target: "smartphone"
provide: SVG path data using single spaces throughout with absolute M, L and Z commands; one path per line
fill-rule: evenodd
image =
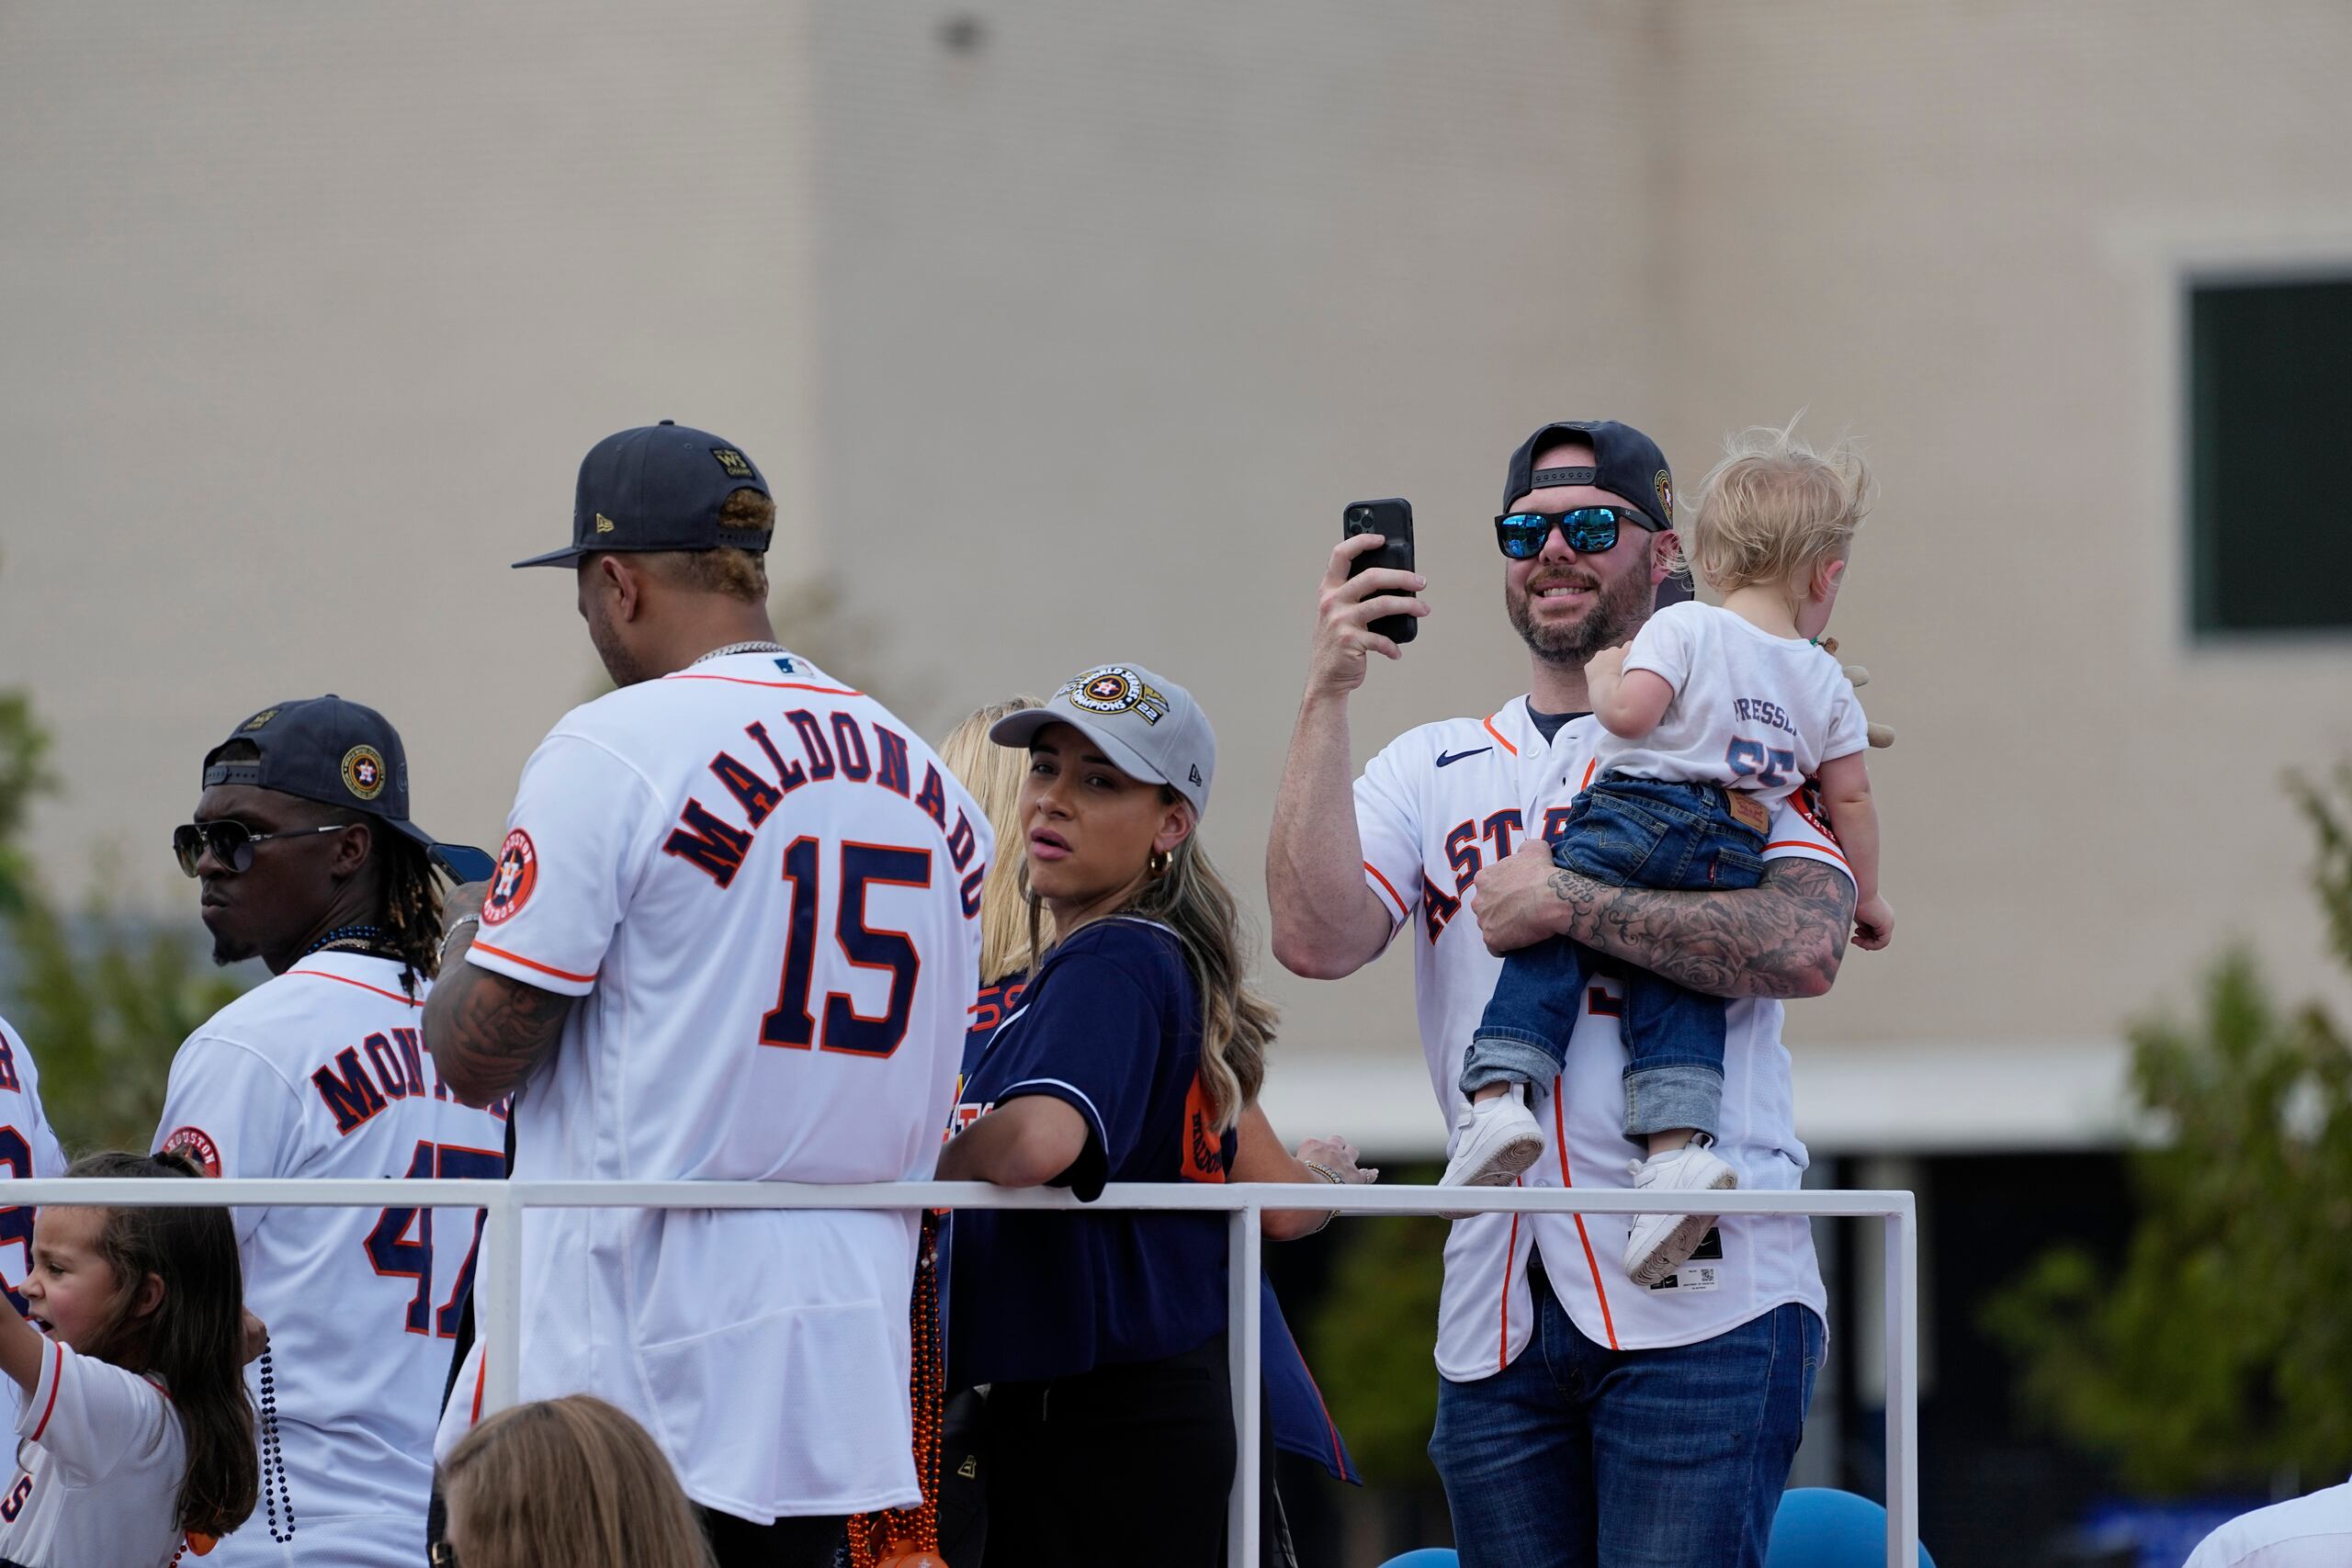
M 1383 546 L 1356 558 L 1351 564 L 1350 577 L 1368 569 L 1381 568 L 1409 571 L 1415 570 L 1411 505 L 1401 497 L 1347 503 L 1343 510 L 1343 538 L 1369 533 L 1384 536 Z M 1369 623 L 1369 630 L 1401 646 L 1415 639 L 1419 620 L 1412 615 L 1400 615 L 1377 618 Z

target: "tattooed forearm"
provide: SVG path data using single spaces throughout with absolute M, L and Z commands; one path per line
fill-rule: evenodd
M 452 958 L 428 997 L 424 1019 L 424 1040 L 442 1080 L 462 1102 L 478 1106 L 491 1104 L 515 1088 L 555 1047 L 572 998 L 539 989 Z
M 1554 871 L 1549 884 L 1555 897 L 1569 908 L 1566 935 L 1704 994 L 1725 997 L 1803 997 L 1825 994 L 1835 979 L 1851 927 L 1855 896 L 1850 882 L 1835 868 L 1811 860 L 1781 859 L 1769 863 L 1758 887 L 1714 894 L 1614 887 L 1563 868 Z

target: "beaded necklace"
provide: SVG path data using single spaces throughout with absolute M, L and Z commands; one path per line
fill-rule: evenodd
M 334 929 L 312 942 L 297 959 L 325 951 L 355 951 L 380 957 L 398 958 L 386 933 L 380 926 L 366 923 L 352 923 Z

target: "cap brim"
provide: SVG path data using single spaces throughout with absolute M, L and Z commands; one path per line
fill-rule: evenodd
M 487 881 L 495 874 L 496 862 L 489 853 L 478 848 L 439 841 L 412 822 L 379 817 L 379 819 L 425 849 L 430 859 L 461 885 Z
M 1052 724 L 1066 724 L 1080 730 L 1102 750 L 1106 757 L 1124 773 L 1141 782 L 1158 784 L 1173 784 L 1170 779 L 1114 734 L 1109 732 L 1080 712 L 1057 707 L 1020 710 L 999 720 L 989 730 L 989 739 L 1001 746 L 1024 749 L 1040 730 Z
M 577 546 L 569 546 L 522 560 L 511 563 L 511 569 L 575 565 L 588 551 Z

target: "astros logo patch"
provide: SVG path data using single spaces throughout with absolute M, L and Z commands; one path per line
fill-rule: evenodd
M 216 1144 L 204 1131 L 192 1125 L 183 1125 L 168 1134 L 161 1145 L 164 1151 L 182 1153 L 196 1160 L 208 1177 L 218 1179 L 222 1174 Z
M 1672 486 L 1669 472 L 1662 468 L 1654 477 L 1654 489 L 1660 509 L 1660 515 L 1670 525 L 1674 519 Z
M 503 845 L 492 882 L 482 908 L 481 919 L 485 926 L 497 926 L 521 909 L 528 900 L 536 886 L 536 851 L 528 833 L 518 828 L 509 833 Z
M 357 798 L 373 801 L 382 791 L 386 781 L 385 762 L 379 753 L 370 746 L 363 744 L 351 748 L 341 760 L 341 775 L 347 789 Z
M 1167 699 L 1126 666 L 1108 665 L 1087 671 L 1065 684 L 1056 694 L 1057 698 L 1067 698 L 1072 705 L 1088 712 L 1108 716 L 1133 710 L 1153 726 L 1168 712 Z
M 240 727 L 241 732 L 249 732 L 256 730 L 264 727 L 277 715 L 279 710 L 275 706 L 259 711 Z
M 711 448 L 712 455 L 729 477 L 741 479 L 752 479 L 757 478 L 754 469 L 742 454 L 732 448 L 721 446 Z

